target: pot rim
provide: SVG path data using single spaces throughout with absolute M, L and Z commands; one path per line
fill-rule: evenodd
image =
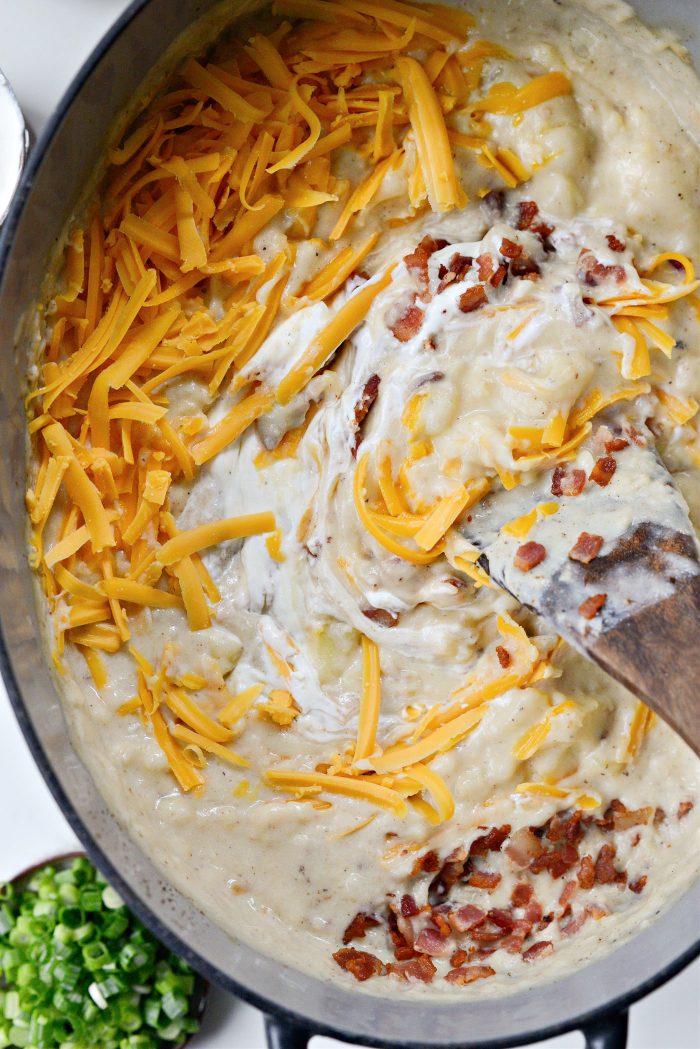
M 240 983 L 203 957 L 177 933 L 173 932 L 128 883 L 90 831 L 68 796 L 39 738 L 21 693 L 9 655 L 3 623 L 0 617 L 0 672 L 17 720 L 33 758 L 64 816 L 84 846 L 88 857 L 125 900 L 130 908 L 162 943 L 185 961 L 205 979 L 285 1024 L 302 1029 L 309 1036 L 322 1035 L 379 1049 L 426 1049 L 425 1042 L 373 1037 L 308 1017 Z M 48 148 L 90 76 L 118 39 L 151 0 L 131 0 L 130 4 L 96 44 L 66 89 L 30 154 L 6 220 L 0 230 L 0 288 L 3 282 L 16 231 L 30 198 L 35 179 Z M 561 1021 L 508 1036 L 489 1038 L 478 1043 L 478 1049 L 505 1049 L 551 1038 L 573 1030 L 586 1028 L 612 1018 L 674 977 L 700 954 L 700 937 L 671 962 L 631 989 L 599 1006 Z M 466 1043 L 451 1041 L 432 1042 L 434 1049 L 456 1047 Z M 487 999 L 494 1010 L 513 996 Z M 440 998 L 425 1000 L 425 1006 L 436 1005 Z M 356 992 L 352 996 L 357 1003 L 365 996 Z M 320 983 L 317 977 L 304 973 L 307 979 Z M 681 899 L 693 890 L 690 885 Z

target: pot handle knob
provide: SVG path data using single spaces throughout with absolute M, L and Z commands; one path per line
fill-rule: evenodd
M 265 1028 L 267 1045 L 268 1049 L 307 1049 L 310 1040 L 314 1032 L 308 1028 L 303 1027 L 294 1020 L 283 1016 L 265 1015 Z
M 626 1049 L 628 1040 L 628 1010 L 623 1011 L 605 1017 L 582 1028 L 585 1039 L 586 1049 Z

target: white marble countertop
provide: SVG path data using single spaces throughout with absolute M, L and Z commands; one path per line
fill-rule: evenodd
M 128 5 L 127 0 L 0 0 L 0 67 L 10 80 L 33 131 L 39 133 L 78 68 L 101 36 Z M 0 854 L 0 880 L 42 859 L 76 847 L 78 843 L 36 769 L 14 719 L 4 688 L 0 681 L 0 828 L 3 844 Z M 629 1049 L 700 1049 L 700 960 L 662 988 L 632 1008 Z M 192 1045 L 198 1049 L 262 1049 L 264 1042 L 262 1018 L 256 1010 L 217 990 L 212 997 L 203 1029 Z M 576 1049 L 582 1045 L 582 1035 L 574 1033 L 539 1044 L 542 1049 Z M 327 1038 L 315 1038 L 311 1049 L 332 1049 L 340 1044 Z

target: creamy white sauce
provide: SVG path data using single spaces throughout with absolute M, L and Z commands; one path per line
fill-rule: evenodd
M 369 376 L 381 375 L 379 398 L 368 417 L 360 453 L 373 455 L 382 439 L 391 438 L 398 466 L 414 437 L 400 421 L 411 393 L 424 391 L 419 437 L 432 440 L 432 452 L 412 467 L 409 478 L 425 507 L 450 490 L 456 480 L 519 467 L 504 436 L 505 426 L 540 426 L 594 387 L 608 392 L 621 383 L 611 344 L 629 353 L 602 310 L 584 303 L 575 263 L 583 246 L 605 264 L 625 264 L 627 287 L 638 287 L 637 272 L 660 250 L 682 251 L 700 260 L 698 153 L 692 125 L 678 125 L 684 78 L 668 96 L 642 73 L 648 67 L 662 83 L 665 64 L 678 62 L 618 4 L 496 0 L 473 6 L 483 37 L 504 44 L 517 57 L 487 64 L 489 80 L 521 82 L 550 69 L 565 69 L 575 93 L 529 110 L 516 128 L 507 117 L 492 118 L 498 144 L 514 147 L 526 165 L 544 164 L 512 199 L 535 199 L 556 228 L 552 260 L 532 234 L 513 229 L 506 216 L 491 229 L 476 193 L 489 177 L 465 157 L 461 176 L 472 201 L 462 213 L 421 217 L 382 239 L 366 266 L 374 273 L 403 257 L 427 233 L 453 242 L 431 260 L 431 276 L 453 254 L 496 253 L 504 236 L 516 241 L 543 266 L 540 282 L 512 281 L 490 297 L 513 311 L 463 314 L 456 301 L 475 276 L 431 299 L 419 334 L 400 344 L 389 328 L 418 285 L 403 262 L 332 370 L 317 378 L 289 409 L 278 409 L 200 472 L 179 516 L 180 528 L 240 513 L 273 509 L 282 537 L 283 563 L 272 560 L 263 536 L 224 545 L 204 557 L 222 596 L 209 631 L 190 635 L 179 611 L 146 611 L 134 621 L 134 642 L 157 665 L 168 642 L 179 672 L 201 673 L 212 686 L 197 701 L 214 714 L 218 686 L 234 692 L 257 682 L 291 691 L 302 713 L 288 730 L 251 715 L 233 746 L 253 763 L 249 774 L 211 761 L 203 797 L 183 796 L 175 789 L 161 751 L 136 718 L 118 718 L 113 711 L 133 692 L 133 664 L 125 654 L 110 658 L 110 683 L 98 698 L 80 658 L 71 653 L 65 705 L 81 752 L 109 803 L 170 880 L 227 931 L 292 964 L 347 981 L 330 959 L 352 915 L 381 905 L 387 892 L 402 893 L 418 847 L 445 853 L 478 837 L 480 825 L 539 825 L 563 806 L 560 800 L 514 792 L 517 784 L 553 779 L 574 795 L 599 794 L 602 812 L 613 797 L 633 808 L 651 804 L 674 814 L 681 800 L 697 801 L 689 816 L 644 829 L 635 847 L 631 831 L 616 836 L 619 865 L 650 882 L 641 896 L 600 885 L 586 899 L 613 912 L 564 942 L 553 927 L 554 955 L 532 966 L 501 950 L 489 959 L 498 975 L 455 993 L 493 995 L 568 971 L 649 923 L 697 874 L 698 760 L 666 726 L 657 722 L 634 761 L 623 760 L 636 700 L 569 648 L 557 661 L 557 675 L 497 698 L 475 732 L 431 765 L 449 784 L 457 805 L 454 820 L 434 830 L 413 810 L 403 822 L 382 811 L 359 833 L 337 837 L 375 812 L 366 803 L 335 797 L 327 810 L 274 793 L 259 782 L 260 772 L 272 767 L 310 770 L 350 746 L 357 730 L 361 632 L 381 646 L 382 700 L 379 739 L 384 747 L 406 732 L 405 707 L 443 704 L 497 640 L 496 615 L 507 611 L 525 622 L 543 653 L 554 642 L 544 624 L 523 615 L 507 592 L 455 588 L 455 573 L 444 558 L 424 570 L 391 556 L 366 535 L 352 499 L 354 407 Z M 250 377 L 276 382 L 328 318 L 329 307 L 316 304 L 279 323 L 249 366 Z M 653 382 L 671 382 L 678 397 L 700 397 L 700 349 L 693 311 L 681 303 L 673 312 L 674 333 L 686 346 L 669 361 L 655 351 Z M 659 446 L 699 522 L 698 472 L 680 428 L 667 427 Z M 295 456 L 258 470 L 253 459 L 303 418 L 311 400 L 321 404 Z M 557 719 L 546 744 L 527 762 L 518 762 L 511 749 L 528 729 L 567 697 L 576 707 Z M 449 994 L 442 979 L 427 988 L 374 979 L 362 987 L 371 993 Z M 210 409 L 194 382 L 179 399 L 169 390 L 172 415 Z M 492 907 L 507 904 L 514 877 L 504 856 L 494 855 L 488 866 L 508 874 L 488 901 Z M 537 892 L 546 908 L 555 904 L 564 883 L 541 874 Z M 363 614 L 374 607 L 399 614 L 399 624 L 387 630 Z M 405 194 L 405 171 L 386 192 L 387 217 Z M 355 944 L 389 958 L 382 932 Z M 291 662 L 291 679 L 282 677 L 266 646 Z M 263 235 L 272 252 L 283 236 L 282 221 Z M 628 242 L 623 255 L 606 247 L 610 232 Z M 208 415 L 212 424 L 232 405 L 225 396 Z M 318 260 L 297 259 L 299 284 Z M 381 216 L 356 221 L 358 239 Z M 632 409 L 642 421 L 652 408 L 645 398 Z M 462 901 L 484 902 L 473 889 L 460 889 Z M 243 777 L 252 790 L 243 798 L 232 793 Z M 388 848 L 401 842 L 412 847 L 387 859 Z M 516 337 L 507 337 L 526 315 L 531 318 Z M 420 384 L 436 370 L 445 378 Z

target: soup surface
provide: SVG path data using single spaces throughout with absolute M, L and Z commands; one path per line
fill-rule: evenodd
M 69 229 L 63 271 L 46 309 L 29 402 L 31 557 L 46 596 L 55 662 L 76 744 L 107 801 L 168 878 L 224 929 L 287 962 L 383 994 L 495 994 L 567 971 L 649 923 L 697 875 L 698 760 L 668 727 L 486 576 L 464 531 L 485 495 L 518 489 L 524 512 L 501 529 L 521 542 L 515 569 L 524 572 L 543 521 L 567 516 L 572 560 L 589 563 L 615 544 L 575 507 L 585 486 L 605 488 L 619 464 L 655 445 L 696 523 L 700 521 L 700 296 L 692 262 L 700 260 L 698 82 L 672 42 L 643 28 L 624 4 L 567 0 L 500 0 L 444 8 L 387 1 L 280 0 L 208 54 L 184 61 L 110 154 L 110 167 L 86 218 Z M 608 596 L 594 594 L 580 615 L 594 624 Z

